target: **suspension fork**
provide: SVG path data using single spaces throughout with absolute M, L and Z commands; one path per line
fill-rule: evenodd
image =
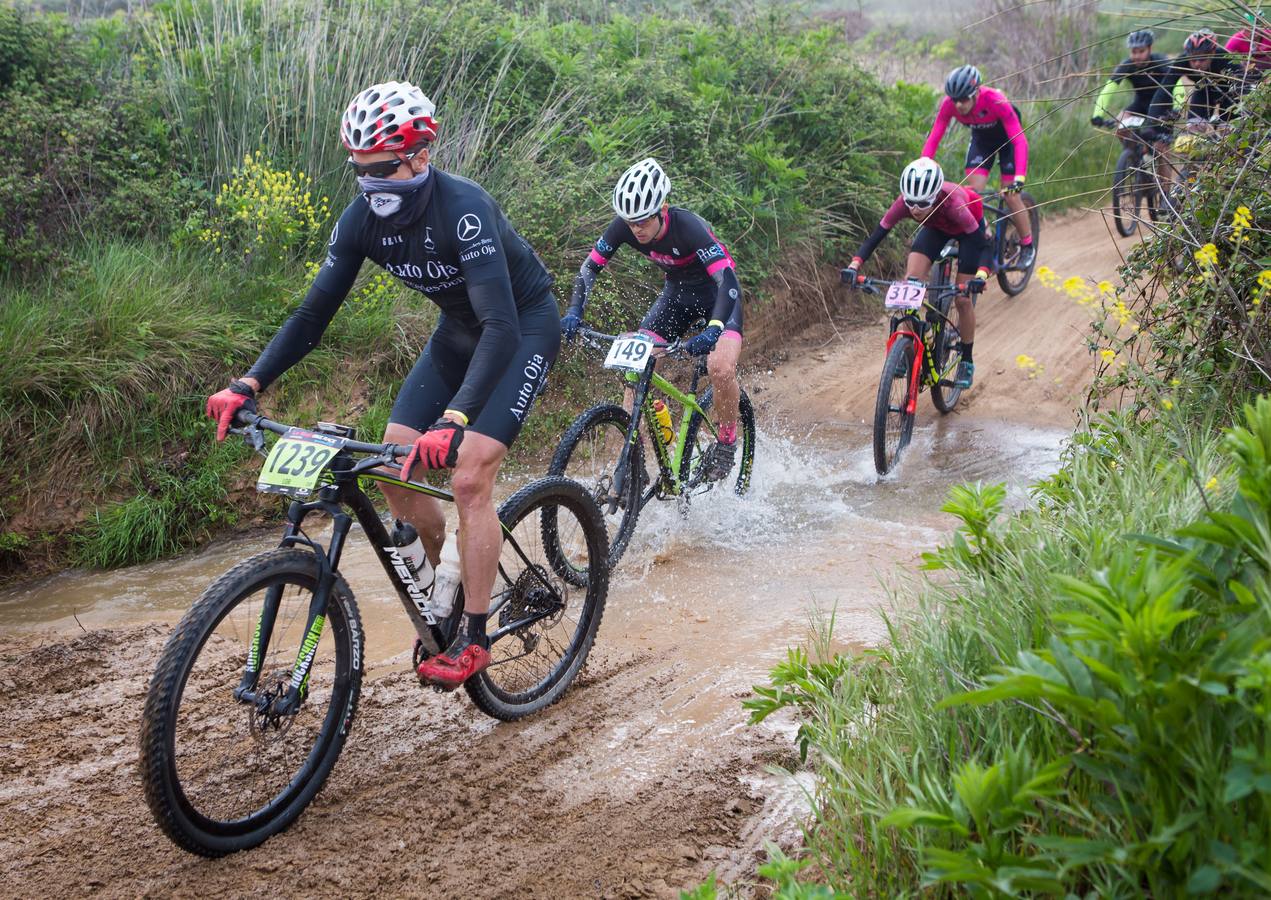
M 337 577 L 336 570 L 353 518 L 328 500 L 324 499 L 308 505 L 295 500 L 288 511 L 288 526 L 281 542 L 282 546 L 305 545 L 311 548 L 319 562 L 319 579 L 308 608 L 304 636 L 295 661 L 286 693 L 272 707 L 271 712 L 278 715 L 290 715 L 298 710 L 306 695 L 314 657 L 326 620 L 330 600 Z M 258 682 L 260 665 L 272 634 L 280 605 L 281 585 L 268 589 L 254 633 L 247 666 L 239 686 L 234 692 L 235 700 L 252 703 L 262 709 L 270 706 L 272 696 L 255 692 Z M 300 524 L 306 513 L 318 508 L 333 514 L 332 538 L 326 549 L 300 534 Z
M 631 412 L 623 451 L 614 474 L 612 497 L 609 501 L 611 515 L 615 511 L 617 502 L 623 495 L 626 480 L 629 474 L 630 460 L 637 440 L 640 420 L 648 394 L 655 358 L 650 356 L 640 377 L 634 386 Z

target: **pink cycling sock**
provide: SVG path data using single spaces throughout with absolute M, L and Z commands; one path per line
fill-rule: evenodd
M 1020 242 L 1021 246 L 1030 246 L 1033 242 L 1033 237 L 1031 234 L 1027 236 L 1022 238 Z
M 735 422 L 725 425 L 721 425 L 718 432 L 720 444 L 733 444 L 736 440 L 737 427 Z

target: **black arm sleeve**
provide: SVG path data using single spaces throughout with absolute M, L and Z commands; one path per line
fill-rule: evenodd
M 1181 77 L 1181 72 L 1177 66 L 1172 66 L 1160 79 L 1159 86 L 1153 98 L 1149 111 L 1150 116 L 1159 121 L 1164 120 L 1173 108 L 1173 89 Z
M 294 311 L 262 352 L 246 375 L 260 381 L 262 391 L 315 347 L 351 288 L 361 267 L 364 255 L 356 240 L 357 229 L 355 222 L 362 211 L 351 204 L 333 230 L 326 259 L 299 308 Z
M 575 279 L 567 312 L 582 317 L 586 302 L 601 268 L 589 256 L 584 261 Z
M 860 247 L 855 255 L 861 258 L 862 262 L 867 261 L 885 237 L 890 233 L 890 229 L 885 227 L 880 223 L 873 232 Z
M 717 297 L 709 320 L 723 322 L 726 329 L 732 321 L 740 322 L 740 316 L 735 314 L 742 302 L 742 292 L 733 267 L 728 266 L 718 270 L 711 276 L 718 286 Z

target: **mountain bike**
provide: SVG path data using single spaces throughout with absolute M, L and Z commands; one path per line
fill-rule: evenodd
M 868 293 L 884 295 L 884 307 L 891 312 L 889 337 L 876 402 L 873 429 L 873 448 L 876 471 L 883 476 L 893 469 L 911 438 L 919 394 L 929 386 L 936 409 L 944 415 L 955 408 L 963 389 L 954 384 L 958 365 L 961 361 L 960 334 L 948 315 L 954 298 L 961 290 L 958 285 L 949 281 L 955 244 L 951 241 L 945 248 L 928 284 L 915 281 L 896 282 L 859 276 L 853 286 Z
M 1140 220 L 1158 222 L 1163 215 L 1160 200 L 1160 179 L 1157 170 L 1157 153 L 1152 138 L 1155 126 L 1146 125 L 1145 117 L 1137 115 L 1122 115 L 1115 133 L 1123 145 L 1114 169 L 1112 187 L 1113 220 L 1118 233 L 1125 238 L 1136 233 Z
M 1009 296 L 1016 296 L 1024 290 L 1030 280 L 1036 264 L 1036 252 L 1032 264 L 1025 267 L 1018 264 L 1021 251 L 1021 236 L 1005 203 L 1003 192 L 995 192 L 982 197 L 985 214 L 994 214 L 990 223 L 994 250 L 994 268 L 999 286 Z M 1027 191 L 1020 191 L 1019 195 L 1023 201 L 1029 217 L 1034 247 L 1039 248 L 1040 218 L 1035 199 Z
M 633 409 L 643 410 L 643 416 L 632 417 L 622 405 L 601 402 L 581 413 L 564 433 L 549 467 L 549 475 L 566 475 L 588 487 L 604 513 L 609 542 L 608 565 L 614 567 L 627 547 L 641 510 L 653 499 L 688 501 L 691 497 L 708 492 L 731 478 L 734 494 L 743 495 L 749 488 L 757 434 L 752 403 L 744 389 L 740 393 L 738 428 L 738 456 L 732 472 L 719 482 L 705 479 L 706 457 L 718 434 L 709 416 L 714 390 L 708 387 L 699 399 L 697 392 L 707 368 L 706 357 L 690 357 L 678 341 L 666 345 L 644 334 L 609 335 L 583 327 L 579 337 L 590 347 L 607 351 L 604 366 L 621 371 L 626 385 L 633 390 Z M 693 363 L 689 389 L 685 393 L 654 371 L 659 358 L 689 358 Z M 684 409 L 677 428 L 659 424 L 654 407 L 653 391 Z M 646 467 L 645 441 L 641 438 L 642 417 L 657 467 L 656 478 L 651 478 Z
M 386 530 L 365 488 L 373 481 L 391 484 L 450 502 L 454 497 L 445 490 L 393 475 L 410 446 L 359 442 L 350 428 L 322 422 L 310 432 L 239 411 L 234 431 L 266 458 L 256 488 L 291 498 L 280 546 L 243 560 L 213 582 L 182 618 L 163 649 L 148 689 L 140 737 L 140 765 L 146 800 L 159 826 L 175 844 L 190 852 L 212 858 L 255 846 L 290 826 L 321 789 L 342 750 L 356 712 L 364 666 L 363 628 L 355 599 L 338 566 L 354 520 L 370 542 L 417 633 L 415 664 L 447 647 L 457 631 L 463 607 L 461 588 L 448 616 L 438 617 Z M 590 494 L 575 482 L 556 477 L 536 480 L 518 490 L 499 507 L 503 541 L 489 614 L 492 665 L 464 685 L 472 701 L 486 714 L 509 722 L 557 702 L 585 663 L 603 613 L 608 584 L 607 543 L 601 514 Z M 311 535 L 310 517 L 329 517 L 332 525 L 325 545 Z M 280 436 L 265 454 L 267 431 Z

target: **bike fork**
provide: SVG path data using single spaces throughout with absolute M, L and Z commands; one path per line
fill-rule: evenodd
M 336 579 L 336 568 L 353 519 L 342 511 L 334 515 L 331 541 L 326 551 L 316 544 L 299 535 L 299 519 L 303 505 L 295 502 L 289 513 L 289 523 L 282 542 L 284 546 L 302 543 L 312 547 L 320 563 L 319 579 L 308 609 L 303 639 L 294 664 L 286 693 L 274 704 L 272 695 L 256 693 L 261 663 L 272 635 L 281 600 L 282 586 L 274 586 L 267 591 L 249 650 L 247 665 L 239 686 L 234 691 L 234 699 L 264 708 L 272 706 L 271 712 L 277 715 L 289 715 L 298 710 L 306 694 L 313 661 L 326 620 L 329 603 Z
M 617 505 L 624 492 L 625 482 L 629 473 L 629 463 L 635 442 L 638 438 L 638 428 L 644 405 L 649 389 L 649 374 L 654 362 L 652 357 L 646 364 L 645 373 L 635 385 L 629 424 L 622 454 L 615 470 L 612 490 L 614 496 L 608 499 L 609 514 L 616 512 Z

